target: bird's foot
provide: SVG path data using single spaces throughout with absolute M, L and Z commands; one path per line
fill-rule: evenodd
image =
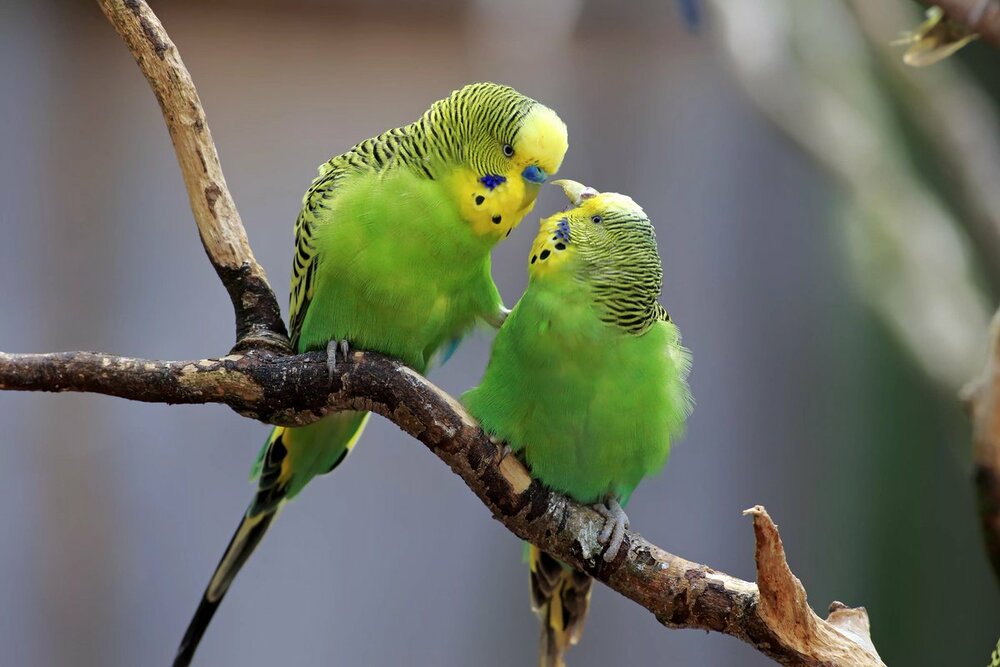
M 328 378 L 331 384 L 336 373 L 336 360 L 338 349 L 346 362 L 350 349 L 348 340 L 330 340 L 327 345 L 326 350 L 327 358 Z
M 610 562 L 614 560 L 624 540 L 624 532 L 629 526 L 629 519 L 617 499 L 612 497 L 605 502 L 596 504 L 592 507 L 605 518 L 605 524 L 598 538 L 598 542 L 605 545 L 605 551 L 603 557 L 606 562 Z
M 510 445 L 491 434 L 487 434 L 489 441 L 498 448 L 499 452 L 498 462 L 502 460 L 512 453 L 512 449 Z

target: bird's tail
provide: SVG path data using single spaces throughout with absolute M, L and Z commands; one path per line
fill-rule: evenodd
M 329 473 L 344 460 L 360 436 L 369 414 L 351 411 L 333 414 L 309 426 L 293 428 L 275 427 L 265 443 L 251 473 L 251 480 L 257 480 L 257 492 L 217 566 L 183 638 L 174 661 L 174 667 L 188 667 L 212 618 L 235 577 L 259 544 L 285 503 L 296 495 L 314 476 Z
M 564 654 L 569 647 L 577 643 L 582 635 L 590 598 L 592 578 L 562 563 L 533 545 L 529 545 L 528 556 L 530 571 L 530 588 L 532 607 L 541 622 L 541 629 L 538 667 L 565 667 Z
M 280 506 L 273 509 L 253 516 L 248 512 L 243 518 L 224 553 L 205 591 L 181 642 L 173 664 L 176 667 L 186 667 L 190 664 L 196 649 L 217 609 L 226 593 L 231 582 L 260 542 L 278 513 Z

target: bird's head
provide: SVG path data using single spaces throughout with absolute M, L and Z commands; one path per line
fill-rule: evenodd
M 559 169 L 568 147 L 567 127 L 553 110 L 507 86 L 493 83 L 477 83 L 468 85 L 454 92 L 429 112 L 434 130 L 452 137 L 457 147 L 459 168 L 454 177 L 462 216 L 472 224 L 477 233 L 494 241 L 506 236 L 533 207 L 541 186 Z
M 529 185 L 539 186 L 558 171 L 568 147 L 567 129 L 564 123 L 554 111 L 536 101 L 518 125 L 518 129 L 512 140 L 501 148 L 511 161 L 511 171 L 519 175 Z
M 579 279 L 612 284 L 619 282 L 623 285 L 638 284 L 655 295 L 659 294 L 662 281 L 662 271 L 653 226 L 643 209 L 628 196 L 611 192 L 602 193 L 570 179 L 553 182 L 562 188 L 570 202 L 568 209 L 542 220 L 529 257 L 529 275 L 534 278 L 552 273 L 570 271 Z
M 449 98 L 450 106 L 459 124 L 465 150 L 465 159 L 476 173 L 505 180 L 522 179 L 529 185 L 537 188 L 559 169 L 568 147 L 567 129 L 564 123 L 553 110 L 508 86 L 492 83 L 477 83 L 468 85 L 454 92 Z

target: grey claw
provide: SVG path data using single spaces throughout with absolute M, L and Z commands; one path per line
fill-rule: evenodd
M 328 376 L 328 380 L 331 384 L 336 373 L 336 361 L 337 341 L 332 340 L 327 343 L 326 349 Z
M 629 519 L 616 498 L 610 498 L 607 502 L 594 505 L 594 509 L 605 518 L 605 523 L 597 539 L 599 543 L 606 545 L 603 557 L 606 562 L 614 561 L 624 541 L 624 532 L 629 526 Z
M 512 450 L 510 445 L 491 434 L 487 434 L 489 441 L 499 449 L 499 458 L 497 459 L 498 463 L 511 454 Z
M 616 557 L 623 543 L 624 539 L 625 524 L 615 521 L 613 533 L 604 553 L 604 560 L 611 563 Z
M 327 358 L 328 378 L 331 384 L 336 373 L 336 359 L 338 348 L 346 362 L 349 351 L 349 344 L 347 340 L 331 340 L 327 342 L 326 350 Z
M 599 534 L 597 539 L 599 543 L 606 544 L 610 537 L 614 524 L 610 511 L 604 503 L 599 503 L 593 506 L 594 509 L 605 518 L 605 522 L 601 532 Z

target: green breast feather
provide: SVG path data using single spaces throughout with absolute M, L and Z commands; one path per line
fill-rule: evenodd
M 660 291 L 660 267 L 651 225 L 643 212 L 629 199 L 609 192 L 544 221 L 532 252 L 530 285 L 497 336 L 488 367 L 479 387 L 465 394 L 464 401 L 486 430 L 507 441 L 527 461 L 533 475 L 549 486 L 582 502 L 597 502 L 611 495 L 626 500 L 642 478 L 659 470 L 666 461 L 672 439 L 679 435 L 692 405 L 686 379 L 691 360 L 676 327 L 656 301 Z
M 302 318 L 299 349 L 319 349 L 332 339 L 348 339 L 354 347 L 379 351 L 399 358 L 416 369 L 423 372 L 430 352 L 465 331 L 477 320 L 496 310 L 501 302 L 490 276 L 489 252 L 491 244 L 475 235 L 458 217 L 456 207 L 439 183 L 402 171 L 375 178 L 354 179 L 344 183 L 330 212 L 331 219 L 351 220 L 351 224 L 318 224 L 310 239 L 318 255 L 318 267 L 310 285 L 313 304 Z

